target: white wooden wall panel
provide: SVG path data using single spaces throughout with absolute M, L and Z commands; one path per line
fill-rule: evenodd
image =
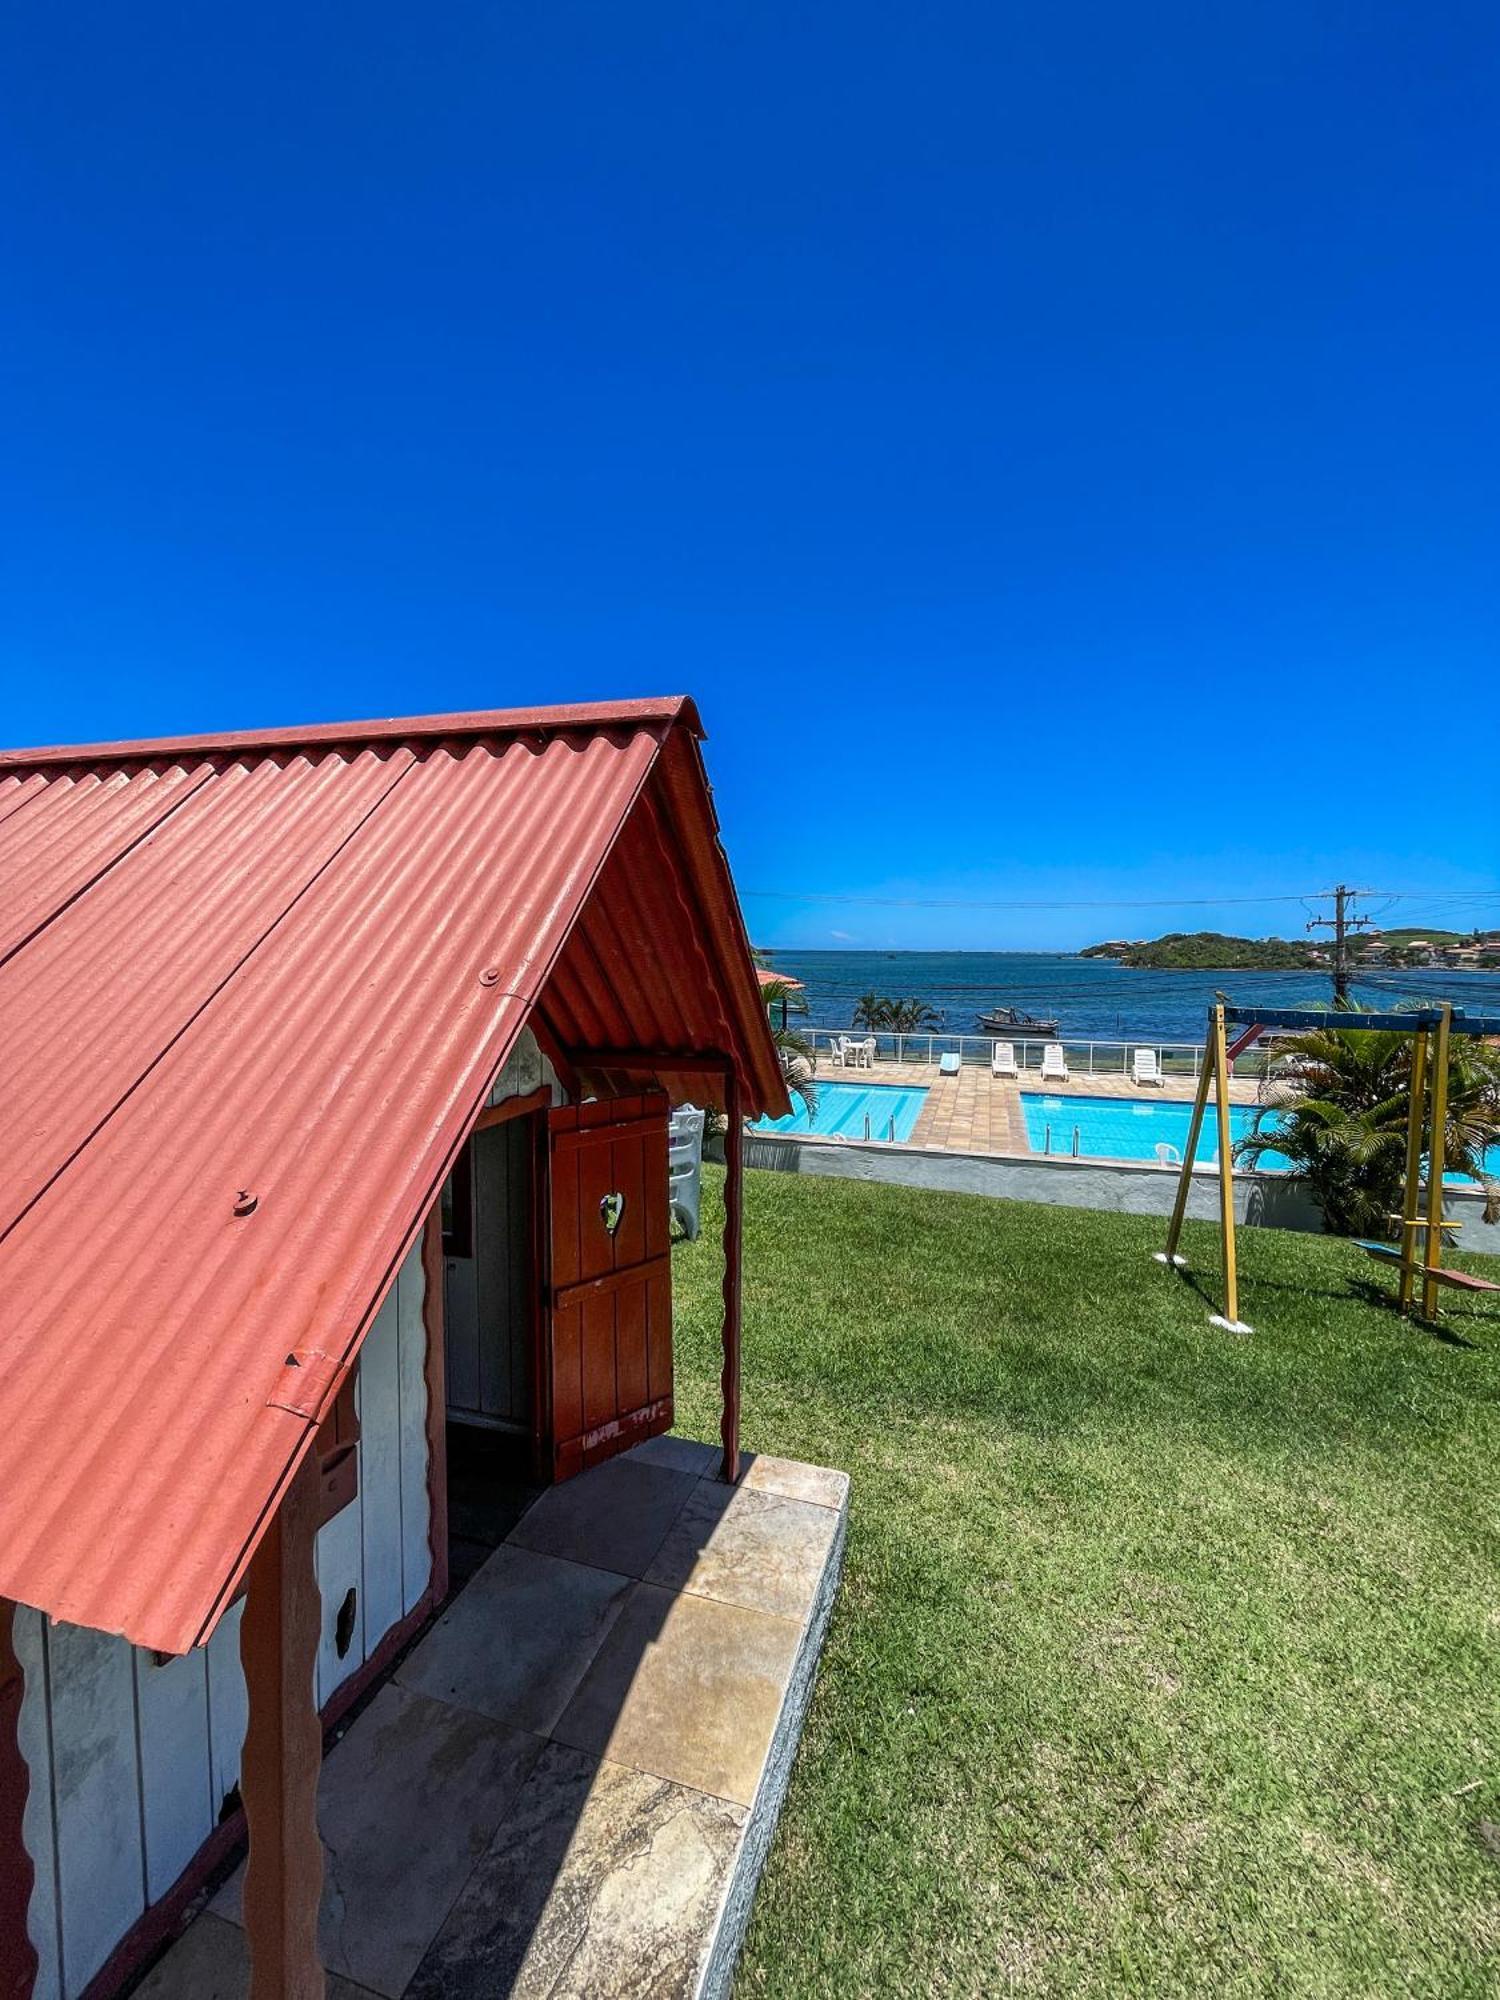
M 404 1262 L 361 1351 L 357 1391 L 360 1421 L 360 1471 L 357 1499 L 318 1531 L 317 1564 L 322 1603 L 322 1630 L 318 1666 L 318 1695 L 320 1706 L 374 1652 L 385 1635 L 421 1597 L 430 1576 L 426 1371 L 425 1282 L 419 1240 Z M 356 1590 L 355 1632 L 342 1660 L 336 1646 L 337 1616 L 351 1586 Z
M 64 1990 L 69 2000 L 83 1988 L 146 1905 L 132 1649 L 119 1638 L 69 1624 L 52 1625 L 48 1632 L 56 1825 Z
M 37 1612 L 18 1606 L 13 1639 L 26 1681 L 18 1731 L 30 1775 L 24 1834 L 36 1870 L 28 1923 L 41 1962 L 34 2000 L 74 2000 L 149 1902 L 168 1891 L 222 1816 L 226 1798 L 238 1785 L 248 1701 L 238 1649 L 243 1602 L 231 1606 L 205 1649 L 161 1665 L 123 1640 L 71 1625 L 48 1626 Z M 361 1427 L 359 1497 L 321 1529 L 316 1549 L 324 1622 L 317 1671 L 320 1704 L 357 1668 L 425 1591 L 430 1575 L 424 1280 L 419 1243 L 406 1260 L 362 1352 L 358 1392 Z M 358 1591 L 354 1639 L 340 1661 L 334 1640 L 339 1607 L 351 1585 Z
M 369 1653 L 403 1615 L 399 1312 L 396 1286 L 392 1288 L 361 1351 L 358 1389 L 361 1427 L 359 1487 L 363 1512 L 362 1567 L 363 1619 Z
M 147 1901 L 155 1901 L 171 1887 L 216 1823 L 210 1775 L 207 1659 L 202 1650 L 158 1664 L 152 1655 L 136 1648 L 133 1653 L 139 1735 L 140 1776 L 145 1847 Z
M 319 1529 L 316 1542 L 316 1565 L 321 1601 L 321 1633 L 316 1669 L 317 1700 L 320 1708 L 348 1676 L 358 1669 L 365 1659 L 362 1542 L 362 1498 L 357 1497 Z M 342 1659 L 337 1650 L 337 1621 L 349 1591 L 354 1591 L 354 1615 L 349 1643 Z
M 19 1745 L 29 1771 L 30 1782 L 23 1823 L 25 1844 L 34 1864 L 34 1882 L 29 1908 L 28 1929 L 39 1960 L 33 2000 L 62 2000 L 57 1903 L 49 1707 L 45 1694 L 47 1675 L 45 1620 L 31 1607 L 15 1607 L 12 1643 L 25 1680 L 18 1726 Z
M 495 1106 L 515 1096 L 527 1094 L 545 1084 L 550 1089 L 553 1106 L 559 1106 L 567 1102 L 567 1097 L 550 1059 L 543 1055 L 532 1031 L 525 1027 L 487 1098 L 487 1105 Z
M 210 1793 L 215 1824 L 224 1816 L 225 1800 L 238 1787 L 242 1749 L 248 1718 L 248 1698 L 239 1651 L 243 1599 L 230 1606 L 206 1647 L 209 1729 Z
M 425 1289 L 420 1237 L 402 1266 L 395 1286 L 399 1319 L 400 1443 L 402 1532 L 402 1581 L 404 1610 L 411 1611 L 426 1589 L 432 1572 L 429 1533 L 426 1342 L 423 1308 Z
M 526 1094 L 540 1087 L 544 1082 L 556 1089 L 556 1075 L 551 1062 L 542 1055 L 534 1034 L 529 1028 L 523 1028 L 512 1051 L 489 1093 L 486 1103 L 495 1106 L 515 1096 Z

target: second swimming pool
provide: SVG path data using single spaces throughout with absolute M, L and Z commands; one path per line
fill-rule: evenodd
M 1173 1147 L 1178 1162 L 1186 1145 L 1192 1105 L 1181 1101 L 1049 1095 L 1025 1091 L 1020 1093 L 1031 1151 L 1066 1156 L 1073 1154 L 1076 1129 L 1078 1154 L 1098 1158 L 1156 1161 L 1159 1143 Z M 1218 1163 L 1217 1115 L 1212 1102 L 1206 1112 L 1195 1156 L 1200 1165 Z M 1255 1128 L 1255 1106 L 1230 1106 L 1231 1140 L 1235 1145 Z M 1269 1150 L 1254 1163 L 1259 1171 L 1288 1171 L 1289 1161 L 1281 1154 Z M 1500 1178 L 1500 1148 L 1492 1148 L 1483 1161 L 1487 1172 Z M 1452 1172 L 1444 1174 L 1445 1185 L 1468 1185 L 1468 1176 Z M 1276 1129 L 1277 1113 L 1265 1113 L 1266 1129 Z
M 811 1114 L 799 1093 L 792 1091 L 793 1113 L 781 1118 L 761 1118 L 750 1130 L 771 1133 L 806 1133 L 856 1139 L 909 1141 L 927 1094 L 926 1088 L 827 1081 L 819 1081 L 816 1088 L 816 1104 Z
M 1024 1091 L 1020 1092 L 1029 1143 L 1033 1152 L 1071 1155 L 1077 1130 L 1079 1154 L 1099 1158 L 1156 1161 L 1159 1143 L 1173 1147 L 1179 1160 L 1187 1142 L 1192 1105 L 1179 1101 L 1048 1095 Z M 1212 1165 L 1218 1161 L 1217 1115 L 1210 1105 L 1200 1133 L 1195 1160 Z M 1230 1106 L 1231 1140 L 1236 1143 L 1254 1130 L 1255 1106 Z M 1264 1171 L 1285 1171 L 1289 1163 L 1280 1154 L 1266 1153 L 1258 1163 Z M 1274 1113 L 1267 1120 L 1274 1127 Z

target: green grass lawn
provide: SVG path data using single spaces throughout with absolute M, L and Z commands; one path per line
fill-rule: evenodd
M 854 1479 L 848 1563 L 803 1744 L 741 1962 L 740 1994 L 1290 1994 L 1449 1995 L 1500 1992 L 1500 1312 L 1459 1301 L 1441 1337 L 1409 1327 L 1377 1302 L 1391 1280 L 1345 1244 L 1263 1230 L 1241 1235 L 1247 1339 L 1209 1330 L 1203 1298 L 1150 1261 L 1162 1225 L 1134 1218 L 754 1172 L 747 1177 L 744 1436 L 747 1446 L 848 1469 Z M 707 1437 L 718 1432 L 719 1176 L 710 1177 L 703 1238 L 676 1250 L 680 1427 Z M 1217 1233 L 1191 1224 L 1184 1248 L 1213 1275 Z

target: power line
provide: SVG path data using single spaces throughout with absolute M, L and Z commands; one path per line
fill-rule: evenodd
M 859 893 L 740 889 L 741 898 L 792 902 L 896 908 L 1050 911 L 1214 907 L 1218 908 L 1310 902 L 1325 899 L 1331 892 L 1326 890 L 1246 896 L 1203 896 L 1138 899 L 1015 900 L 873 896 Z M 1388 897 L 1393 901 L 1415 901 L 1500 909 L 1500 888 L 1490 891 L 1471 892 L 1367 889 L 1361 895 Z
M 1335 912 L 1332 918 L 1321 916 L 1310 919 L 1306 927 L 1309 932 L 1330 927 L 1334 933 L 1333 960 L 1333 984 L 1335 1005 L 1347 1004 L 1349 989 L 1348 937 L 1351 930 L 1370 927 L 1374 920 L 1368 916 L 1347 914 L 1355 896 L 1376 893 L 1366 890 L 1358 890 L 1339 882 L 1332 891 L 1324 892 L 1334 899 Z
M 939 999 L 956 1001 L 975 995 L 1034 995 L 1043 987 L 1067 1000 L 1110 1002 L 1119 999 L 1123 989 L 1118 976 L 1096 982 L 1049 977 L 1043 970 L 1024 980 L 1001 980 L 975 985 L 957 985 L 927 981 L 917 968 L 897 969 L 890 975 L 898 985 L 904 980 L 919 980 L 923 993 Z M 1167 983 L 1197 977 L 1217 979 L 1232 976 L 1239 985 L 1253 983 L 1258 988 L 1303 981 L 1316 974 L 1316 967 L 1295 971 L 1243 968 L 1231 972 L 1222 968 L 1191 968 L 1187 969 L 1135 968 L 1132 975 L 1159 973 L 1163 995 L 1176 989 Z M 857 979 L 827 978 L 818 973 L 817 993 L 832 997 L 858 997 L 870 987 L 872 973 Z M 778 948 L 776 956 L 801 964 L 818 954 L 789 947 Z

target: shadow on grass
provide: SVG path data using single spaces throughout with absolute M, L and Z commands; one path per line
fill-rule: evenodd
M 1357 1278 L 1349 1280 L 1350 1294 L 1370 1308 L 1381 1312 L 1401 1330 L 1424 1336 L 1440 1344 L 1467 1351 L 1479 1351 L 1480 1343 L 1466 1337 L 1452 1325 L 1455 1309 L 1458 1318 L 1475 1321 L 1478 1325 L 1499 1324 L 1493 1315 L 1464 1308 L 1450 1308 L 1447 1319 L 1435 1321 L 1426 1319 L 1417 1311 L 1407 1314 L 1401 1313 L 1396 1295 L 1372 1280 Z
M 1381 1314 L 1384 1330 L 1421 1335 L 1441 1345 L 1468 1352 L 1483 1351 L 1481 1342 L 1467 1337 L 1453 1323 L 1455 1319 L 1478 1328 L 1500 1327 L 1500 1315 L 1473 1307 L 1447 1306 L 1443 1321 L 1428 1320 L 1419 1313 L 1401 1314 L 1395 1293 L 1375 1281 L 1352 1275 L 1341 1286 L 1313 1285 L 1274 1278 L 1253 1278 L 1248 1286 L 1258 1300 L 1276 1294 L 1295 1300 L 1321 1299 L 1332 1305 L 1358 1304 Z M 1209 1290 L 1191 1271 L 1178 1274 L 1185 1285 L 1203 1302 L 1210 1314 L 1223 1312 L 1222 1292 Z M 1241 1284 L 1241 1310 L 1246 1310 L 1245 1283 Z

